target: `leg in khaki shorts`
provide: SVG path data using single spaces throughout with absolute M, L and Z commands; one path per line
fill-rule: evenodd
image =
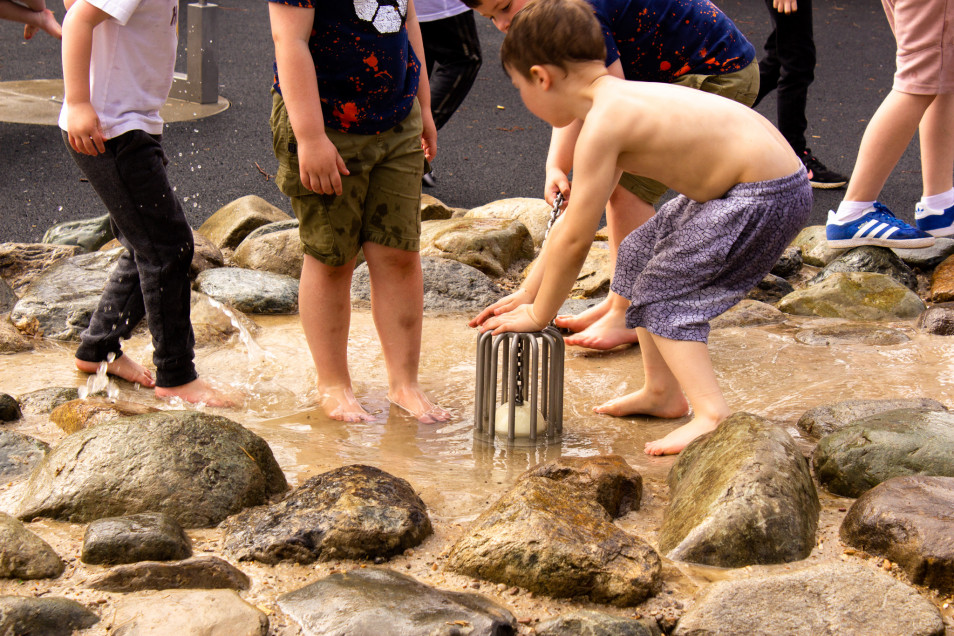
M 351 279 L 359 249 L 363 249 L 372 282 L 372 313 L 382 346 L 389 383 L 388 399 L 425 424 L 448 420 L 451 414 L 430 402 L 418 384 L 423 306 L 423 282 L 419 255 L 420 217 L 419 206 L 421 178 L 425 163 L 421 142 L 421 118 L 418 104 L 401 124 L 379 135 L 357 135 L 325 130 L 351 174 L 342 175 L 342 195 L 317 194 L 304 187 L 300 179 L 296 143 L 282 98 L 275 92 L 271 120 L 275 153 L 280 165 L 275 179 L 281 190 L 291 198 L 292 207 L 300 223 L 299 231 L 305 255 L 300 284 L 300 313 L 306 338 L 317 368 L 319 400 L 325 413 L 331 418 L 346 421 L 369 421 L 373 419 L 354 396 L 347 360 Z
M 893 87 L 868 124 L 862 139 L 854 171 L 843 200 L 836 210 L 830 211 L 826 231 L 828 240 L 837 246 L 879 245 L 889 247 L 928 247 L 934 242 L 933 237 L 954 235 L 954 0 L 883 0 L 884 10 L 897 42 L 896 65 Z M 916 132 L 920 132 L 920 143 L 923 191 L 920 201 L 912 202 L 916 228 L 897 218 L 877 201 L 890 175 Z M 892 234 L 868 230 L 875 227 L 887 228 Z
M 576 332 L 565 339 L 567 344 L 605 350 L 624 344 L 635 344 L 638 340 L 636 331 L 625 326 L 625 315 L 629 301 L 611 291 L 604 301 L 575 316 L 558 316 L 555 321 L 556 325 Z M 655 180 L 624 173 L 611 196 L 606 208 L 607 228 L 609 236 L 611 262 L 615 264 L 617 247 L 626 236 L 649 219 L 655 211 L 654 206 L 669 188 Z M 674 83 L 706 92 L 717 94 L 748 106 L 755 102 L 759 89 L 758 62 L 754 61 L 742 70 L 721 75 L 682 75 Z

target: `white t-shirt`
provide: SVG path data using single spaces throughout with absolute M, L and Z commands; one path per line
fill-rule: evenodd
M 172 83 L 176 56 L 178 19 L 178 0 L 85 0 L 90 4 L 112 16 L 94 28 L 91 59 L 91 103 L 98 115 L 106 138 L 112 138 L 132 130 L 138 129 L 153 134 L 162 134 L 163 121 L 158 112 L 167 99 Z M 67 129 L 67 106 L 64 102 L 59 119 L 59 125 L 63 130 Z
M 467 6 L 458 0 L 414 0 L 414 5 L 419 22 L 428 22 L 458 15 L 470 10 Z

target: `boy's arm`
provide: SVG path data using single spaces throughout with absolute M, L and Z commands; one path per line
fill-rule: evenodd
M 344 162 L 334 145 L 326 135 L 321 109 L 315 66 L 308 44 L 314 21 L 314 9 L 269 2 L 269 14 L 282 95 L 296 139 L 301 181 L 305 187 L 316 193 L 342 195 L 341 174 L 349 174 Z
M 417 98 L 421 107 L 423 128 L 422 133 L 422 147 L 428 161 L 433 160 L 437 152 L 437 130 L 431 109 L 430 89 L 422 37 L 413 0 L 409 0 L 407 18 L 406 22 L 410 44 L 421 65 L 420 75 Z
M 67 132 L 70 145 L 79 154 L 97 155 L 105 151 L 104 136 L 99 118 L 90 101 L 90 73 L 93 29 L 111 16 L 83 0 L 75 0 L 74 4 L 63 20 L 62 58 L 64 85 L 64 100 L 67 105 Z

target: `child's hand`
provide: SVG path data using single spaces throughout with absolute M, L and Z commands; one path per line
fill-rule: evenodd
M 546 323 L 541 323 L 534 314 L 532 303 L 521 305 L 507 313 L 492 317 L 485 321 L 480 329 L 481 333 L 491 330 L 494 336 L 506 332 L 530 332 L 541 331 L 546 327 Z
M 422 122 L 423 126 L 422 133 L 422 148 L 424 151 L 425 157 L 428 161 L 432 161 L 436 157 L 437 149 L 437 129 L 433 119 L 433 115 L 429 108 L 422 110 Z
M 343 192 L 341 178 L 342 174 L 349 175 L 350 173 L 335 146 L 326 135 L 322 135 L 311 140 L 298 139 L 298 153 L 301 183 L 308 189 L 319 194 L 335 194 L 340 196 Z
M 105 151 L 105 140 L 98 115 L 89 102 L 82 104 L 70 105 L 68 109 L 67 125 L 68 139 L 71 146 L 77 153 L 95 156 Z
M 565 202 L 563 206 L 565 208 L 570 195 L 571 184 L 565 172 L 556 168 L 548 168 L 546 174 L 546 179 L 544 197 L 548 204 L 552 206 L 558 194 L 562 194 Z
M 511 294 L 497 301 L 486 308 L 476 317 L 467 324 L 471 327 L 477 327 L 483 324 L 488 318 L 511 311 L 522 304 L 533 302 L 533 296 L 525 288 L 521 288 Z
M 773 0 L 773 7 L 777 12 L 785 14 L 793 13 L 797 11 L 797 0 Z

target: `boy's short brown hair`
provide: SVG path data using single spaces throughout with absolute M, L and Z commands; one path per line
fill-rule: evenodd
M 595 61 L 605 62 L 606 49 L 601 28 L 592 8 L 585 0 L 533 0 L 515 14 L 501 48 L 500 59 L 505 70 L 511 69 L 529 78 L 530 68 L 535 65 L 550 64 L 566 70 L 569 63 Z

